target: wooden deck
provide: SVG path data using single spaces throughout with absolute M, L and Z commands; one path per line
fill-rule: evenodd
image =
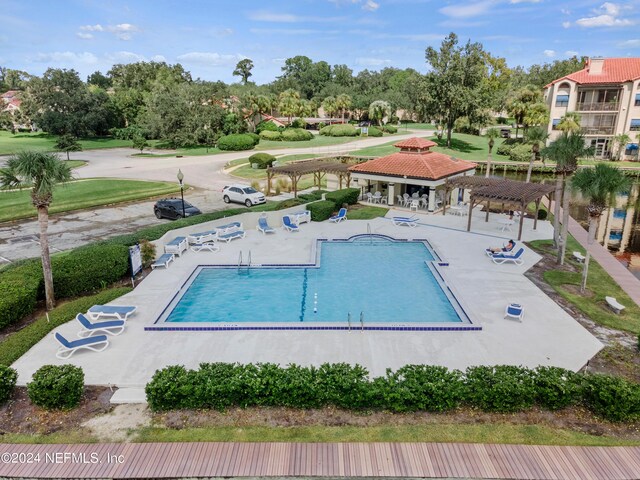
M 571 447 L 479 444 L 413 443 L 155 443 L 139 444 L 124 444 L 39 445 L 3 444 L 0 450 L 0 476 L 32 478 L 162 478 L 306 476 L 321 477 L 411 477 L 444 478 L 541 479 L 640 479 L 640 447 Z

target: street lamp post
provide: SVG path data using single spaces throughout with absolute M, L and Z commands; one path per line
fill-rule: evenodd
M 183 183 L 184 175 L 181 171 L 180 168 L 177 175 L 177 179 L 179 180 L 181 192 L 182 210 L 182 217 L 185 218 L 185 206 L 184 202 Z

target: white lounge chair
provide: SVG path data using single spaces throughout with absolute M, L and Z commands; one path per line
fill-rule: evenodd
M 221 231 L 219 229 L 216 236 L 216 240 L 223 241 L 227 243 L 237 238 L 244 238 L 246 233 L 242 230 L 236 229 L 229 229 Z
M 307 223 L 311 222 L 311 213 L 308 209 L 303 211 L 295 212 L 289 214 L 291 221 L 297 225 L 299 225 L 302 223 Z
M 56 353 L 56 357 L 60 359 L 67 359 L 73 355 L 77 351 L 83 349 L 100 352 L 108 348 L 109 342 L 106 335 L 101 335 L 70 341 L 56 331 L 55 336 L 56 340 L 61 344 Z
M 613 309 L 616 314 L 620 314 L 626 307 L 618 302 L 615 297 L 606 296 L 605 299 L 606 303 L 608 304 L 611 309 Z
M 347 209 L 345 208 L 340 208 L 338 214 L 329 218 L 329 221 L 334 223 L 338 223 L 344 220 L 347 220 Z
M 257 230 L 263 233 L 264 234 L 271 233 L 275 233 L 275 229 L 269 226 L 267 220 L 266 216 L 260 216 L 258 219 Z
M 299 231 L 299 227 L 294 223 L 288 215 L 284 215 L 282 219 L 283 224 L 283 228 L 288 231 L 293 232 Z
M 162 255 L 161 255 L 155 262 L 151 264 L 151 268 L 154 269 L 160 267 L 168 268 L 169 264 L 174 260 L 174 255 L 171 253 L 166 253 Z
M 96 333 L 114 335 L 119 335 L 125 330 L 125 320 L 111 320 L 93 323 L 81 313 L 76 315 L 76 320 L 83 326 L 82 330 L 78 333 L 78 337 L 83 338 L 89 337 Z
M 175 238 L 166 244 L 165 243 L 164 249 L 165 253 L 169 253 L 174 254 L 181 256 L 182 253 L 188 249 L 188 243 L 187 238 L 183 236 L 180 236 Z
M 397 217 L 392 217 L 392 220 L 395 226 L 403 226 L 416 227 L 417 225 L 417 217 L 407 217 L 395 216 Z
M 522 305 L 515 303 L 511 303 L 505 307 L 505 311 L 504 318 L 513 318 L 522 321 L 524 316 L 524 308 Z
M 586 257 L 579 252 L 577 251 L 573 251 L 572 254 L 573 257 L 577 262 L 582 263 L 585 261 Z
M 216 231 L 215 229 L 207 231 L 201 232 L 188 235 L 188 244 L 200 244 L 215 240 Z
M 191 245 L 191 250 L 195 252 L 207 251 L 212 252 L 216 252 L 220 250 L 219 246 L 213 243 L 209 242 L 210 243 L 198 243 Z
M 502 264 L 508 262 L 512 262 L 518 265 L 522 265 L 524 262 L 522 258 L 521 258 L 524 252 L 524 248 L 520 248 L 517 252 L 513 253 L 502 253 L 494 254 L 490 257 L 494 263 L 498 264 Z
M 120 320 L 125 320 L 137 310 L 137 306 L 123 306 L 101 305 L 93 305 L 87 312 L 87 316 L 93 320 L 96 320 L 102 317 L 113 318 Z

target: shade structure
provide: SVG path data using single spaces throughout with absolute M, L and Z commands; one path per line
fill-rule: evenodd
M 298 182 L 303 175 L 310 174 L 314 174 L 314 184 L 320 188 L 322 178 L 328 173 L 338 176 L 341 189 L 343 180 L 348 187 L 350 181 L 351 174 L 349 170 L 350 163 L 342 162 L 330 161 L 326 159 L 312 159 L 307 161 L 293 162 L 285 165 L 267 168 L 267 195 L 269 195 L 271 190 L 271 182 L 274 176 L 281 175 L 287 175 L 291 180 L 294 193 L 294 197 L 297 197 L 298 186 Z

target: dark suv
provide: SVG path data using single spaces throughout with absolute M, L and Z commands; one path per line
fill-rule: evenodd
M 167 218 L 174 220 L 179 219 L 183 217 L 183 208 L 181 199 L 175 198 L 169 198 L 157 201 L 154 206 L 154 214 L 158 219 Z M 191 216 L 203 213 L 198 208 L 185 201 L 184 204 L 184 216 L 188 217 Z

